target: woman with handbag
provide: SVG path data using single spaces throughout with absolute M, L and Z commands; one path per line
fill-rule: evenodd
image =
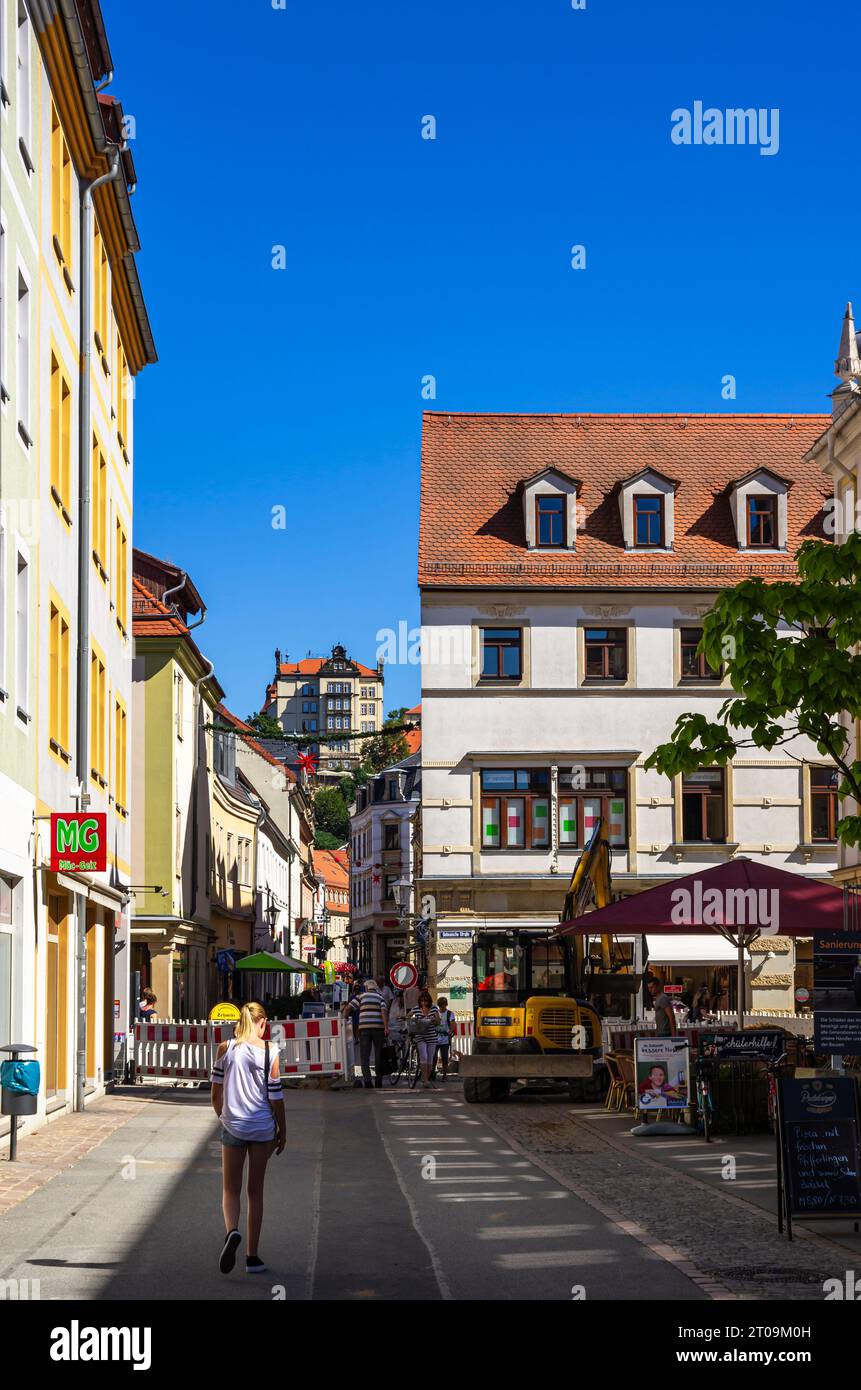
M 266 1165 L 273 1152 L 280 1154 L 286 1145 L 285 1109 L 281 1085 L 278 1053 L 264 1036 L 267 1026 L 266 1012 L 258 1002 L 243 1004 L 233 1040 L 219 1045 L 212 1070 L 212 1105 L 221 1122 L 223 1191 L 222 1204 L 226 1235 L 220 1258 L 221 1273 L 232 1271 L 241 1237 L 238 1227 L 244 1164 L 248 1155 L 247 1200 L 247 1240 L 246 1273 L 261 1273 L 267 1268 L 257 1252 L 263 1213 L 263 1193 Z

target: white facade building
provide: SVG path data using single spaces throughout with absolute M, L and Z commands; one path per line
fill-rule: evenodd
M 803 535 L 821 534 L 824 488 L 805 452 L 823 427 L 822 417 L 425 416 L 420 561 L 425 659 L 423 669 L 422 893 L 434 898 L 438 939 L 456 944 L 478 925 L 551 925 L 558 920 L 570 874 L 597 818 L 607 816 L 615 894 L 628 894 L 740 855 L 816 878 L 828 877 L 837 859 L 833 835 L 834 771 L 804 739 L 765 752 L 745 749 L 730 767 L 670 780 L 643 767 L 649 754 L 670 736 L 678 716 L 693 709 L 713 719 L 731 691 L 724 676 L 708 669 L 696 651 L 703 619 L 719 589 L 752 574 L 791 579 L 793 554 Z M 782 939 L 771 956 L 753 960 L 749 983 L 757 1008 L 792 1008 L 793 945 Z
M 351 908 L 351 946 L 353 958 L 362 970 L 375 976 L 388 971 L 393 963 L 407 955 L 411 925 L 400 913 L 417 913 L 415 824 L 421 796 L 421 753 L 414 753 L 395 765 L 380 772 L 359 788 L 351 823 L 350 886 Z

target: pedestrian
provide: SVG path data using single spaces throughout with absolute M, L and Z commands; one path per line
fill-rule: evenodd
M 437 1034 L 437 1048 L 436 1059 L 440 1062 L 442 1070 L 442 1081 L 446 1082 L 450 1054 L 451 1038 L 456 1020 L 454 1014 L 448 1007 L 447 997 L 439 997 L 437 1006 L 439 1011 L 440 1021 Z
M 377 987 L 382 995 L 387 1009 L 391 1004 L 394 997 L 394 991 L 384 975 L 377 978 Z
M 140 1020 L 146 1022 L 150 1021 L 157 1016 L 157 997 L 151 988 L 144 988 L 141 993 L 141 998 L 138 1003 L 138 1016 Z
M 656 1025 L 656 1032 L 658 1036 L 674 1036 L 678 1032 L 675 1012 L 671 999 L 664 991 L 661 981 L 653 977 L 647 981 L 648 991 L 654 1008 Z
M 705 1016 L 711 1009 L 711 1001 L 707 986 L 703 983 L 698 989 L 693 999 L 688 1016 L 688 1023 L 697 1023 L 702 1022 Z
M 387 1012 L 384 1000 L 373 978 L 366 980 L 363 992 L 342 1008 L 342 1015 L 352 1013 L 357 1019 L 360 1060 L 365 1089 L 382 1088 L 382 1052 L 387 1033 Z M 372 1049 L 374 1056 L 374 1080 L 371 1076 L 370 1059 Z
M 421 1068 L 423 1089 L 429 1088 L 431 1084 L 430 1077 L 436 1052 L 440 1016 L 439 1009 L 433 1004 L 429 992 L 425 989 L 420 992 L 417 1006 L 410 1011 L 408 1018 L 408 1025 L 416 1043 Z
M 233 1040 L 219 1045 L 212 1070 L 212 1105 L 221 1122 L 223 1192 L 222 1205 L 226 1234 L 220 1257 L 220 1271 L 227 1274 L 233 1269 L 241 1236 L 238 1228 L 244 1165 L 248 1156 L 247 1197 L 247 1240 L 246 1273 L 264 1272 L 266 1267 L 258 1252 L 263 1212 L 263 1194 L 266 1165 L 273 1152 L 280 1155 L 286 1144 L 286 1117 L 281 1082 L 278 1050 L 266 1040 L 267 1014 L 258 1002 L 243 1004 Z

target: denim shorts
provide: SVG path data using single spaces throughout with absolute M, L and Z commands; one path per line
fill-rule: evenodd
M 249 1140 L 233 1135 L 222 1123 L 220 1135 L 221 1144 L 225 1147 L 246 1149 L 254 1144 L 261 1143 L 269 1143 L 274 1142 L 275 1135 L 269 1140 L 261 1141 Z

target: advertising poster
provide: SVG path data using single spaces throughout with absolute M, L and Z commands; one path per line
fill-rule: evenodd
M 676 1037 L 637 1037 L 635 1041 L 636 1049 L 636 1074 L 637 1104 L 640 1109 L 651 1111 L 686 1109 L 690 1105 L 689 1090 L 689 1045 L 687 1039 Z

